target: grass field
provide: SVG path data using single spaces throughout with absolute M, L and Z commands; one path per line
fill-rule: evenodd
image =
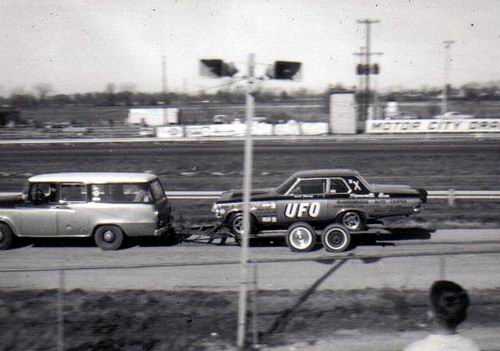
M 108 124 L 110 120 L 117 124 L 125 123 L 128 116 L 129 106 L 101 107 L 70 106 L 68 107 L 25 109 L 21 110 L 21 117 L 26 120 L 32 120 L 42 122 L 66 122 L 75 121 L 85 125 Z M 316 102 L 302 103 L 296 103 L 292 101 L 288 103 L 257 103 L 255 112 L 256 116 L 262 116 L 274 119 L 292 119 L 304 121 L 328 121 L 328 108 L 323 99 Z M 198 104 L 196 105 L 176 105 L 181 111 L 180 119 L 183 124 L 211 123 L 214 115 L 226 115 L 230 117 L 243 119 L 245 115 L 245 107 L 242 103 L 238 105 L 220 104 Z M 500 101 L 450 101 L 449 110 L 473 115 L 486 118 L 500 118 Z M 440 112 L 440 101 L 431 101 L 429 102 L 400 102 L 400 112 L 420 116 L 424 118 L 428 118 Z

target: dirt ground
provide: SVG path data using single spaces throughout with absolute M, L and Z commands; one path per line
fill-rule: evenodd
M 105 293 L 75 290 L 64 293 L 64 349 L 69 351 L 92 350 L 234 350 L 237 313 L 237 292 L 181 291 L 152 291 L 134 290 Z M 355 340 L 367 335 L 376 340 L 389 332 L 394 338 L 409 332 L 426 332 L 432 327 L 426 315 L 427 305 L 427 292 L 413 290 L 368 289 L 343 291 L 317 291 L 296 308 L 292 308 L 304 293 L 303 291 L 260 291 L 257 298 L 259 341 L 262 349 L 324 349 L 322 345 L 335 346 L 335 340 Z M 0 292 L 0 350 L 55 350 L 58 342 L 58 296 L 56 290 Z M 500 330 L 500 289 L 469 291 L 472 303 L 468 319 L 461 329 L 473 337 L 484 349 L 495 350 L 485 344 L 476 330 Z M 368 344 L 366 350 L 375 349 Z M 336 337 L 331 345 L 332 336 Z

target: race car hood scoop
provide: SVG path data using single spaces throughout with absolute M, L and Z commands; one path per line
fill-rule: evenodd
M 273 188 L 264 188 L 260 189 L 253 189 L 251 192 L 251 198 L 253 199 L 260 198 L 264 198 L 270 196 L 276 196 L 277 194 L 275 189 Z M 237 190 L 232 190 L 222 193 L 221 198 L 220 196 L 219 201 L 240 200 L 242 200 L 243 196 L 243 190 L 239 189 Z
M 419 194 L 418 190 L 406 185 L 388 185 L 374 184 L 370 184 L 370 189 L 371 187 L 372 192 L 378 193 L 395 194 L 412 194 L 417 195 Z

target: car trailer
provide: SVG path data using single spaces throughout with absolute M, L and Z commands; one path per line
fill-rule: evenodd
M 319 240 L 327 252 L 342 252 L 350 248 L 352 231 L 342 225 L 334 223 L 327 226 L 321 230 L 314 229 L 311 225 L 305 222 L 296 222 L 290 226 L 287 230 L 263 230 L 251 235 L 249 239 L 268 237 L 284 237 L 286 244 L 292 252 L 307 252 L 313 250 L 317 245 Z M 182 241 L 190 240 L 211 243 L 219 238 L 219 245 L 224 245 L 227 239 L 232 238 L 239 246 L 240 242 L 240 234 L 231 231 L 230 227 L 225 223 L 205 223 L 203 224 L 190 226 L 189 228 L 183 228 L 179 230 L 178 238 Z

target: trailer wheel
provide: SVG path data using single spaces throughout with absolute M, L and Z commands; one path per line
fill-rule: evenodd
M 349 230 L 345 227 L 341 225 L 335 224 L 331 224 L 325 228 L 322 234 L 321 240 L 324 247 L 328 252 L 342 252 L 346 250 L 349 246 L 351 241 L 351 236 Z
M 12 247 L 12 246 L 14 239 L 14 235 L 11 229 L 8 225 L 4 223 L 0 223 L 0 250 L 7 250 Z
M 344 226 L 351 231 L 360 231 L 364 229 L 365 227 L 365 222 L 363 217 L 359 212 L 353 211 L 347 211 L 341 215 L 340 220 L 339 222 Z
M 285 239 L 287 245 L 291 251 L 296 252 L 307 252 L 312 250 L 316 244 L 316 234 L 314 228 L 310 225 L 304 222 L 299 222 L 291 225 L 288 229 Z
M 94 235 L 95 243 L 103 250 L 118 250 L 122 245 L 125 238 L 123 231 L 117 226 L 113 225 L 104 225 L 97 228 Z

